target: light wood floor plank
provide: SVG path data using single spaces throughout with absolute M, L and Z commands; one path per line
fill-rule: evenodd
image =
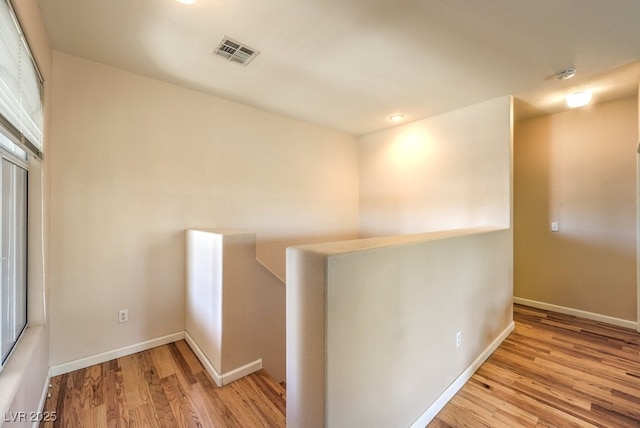
M 640 427 L 640 336 L 635 331 L 567 315 L 514 305 L 515 330 L 489 358 L 427 427 L 432 428 L 563 427 Z M 45 411 L 58 413 L 56 422 L 43 422 L 40 427 L 171 427 L 277 428 L 285 426 L 286 398 L 285 383 L 277 384 L 263 369 L 222 388 L 217 387 L 185 341 L 174 343 L 53 378 L 50 398 L 45 402 Z
M 196 374 L 203 371 L 204 368 L 187 343 L 183 340 L 175 342 L 176 347 L 188 365 L 190 369 L 192 374 Z
M 144 353 L 138 353 L 118 360 L 122 373 L 124 397 L 129 408 L 136 409 L 149 403 L 149 395 L 148 385 L 145 381 L 144 376 L 145 368 L 144 357 Z M 84 372 L 85 369 L 78 372 Z
M 104 391 L 105 397 L 107 426 L 110 428 L 124 428 L 129 426 L 129 415 L 126 409 L 127 405 L 124 396 L 122 373 L 116 361 L 113 362 L 116 364 L 111 364 L 112 362 L 103 363 L 103 373 L 105 374 L 104 385 Z
M 285 393 L 283 387 L 272 379 L 265 371 L 261 370 L 224 387 L 217 387 L 186 342 L 180 341 L 56 377 L 51 380 L 51 397 L 45 402 L 45 411 L 57 412 L 58 420 L 40 423 L 40 427 L 65 427 L 76 428 L 93 427 L 122 428 L 147 427 L 170 428 L 193 427 L 236 427 L 240 428 L 263 427 L 276 428 L 285 427 Z
M 514 305 L 515 330 L 476 372 L 472 378 L 430 423 L 429 427 L 452 425 L 452 421 L 461 426 L 483 426 L 487 424 L 487 416 L 471 411 L 468 402 L 486 403 L 497 408 L 488 421 L 497 425 L 504 422 L 513 426 L 559 427 L 640 427 L 640 335 L 635 331 L 573 316 Z M 500 406 L 501 402 L 508 403 L 508 407 Z
M 161 346 L 152 349 L 148 351 L 152 361 L 152 364 L 157 371 L 158 378 L 163 378 L 167 377 L 176 373 L 177 367 L 170 350 L 167 346 Z

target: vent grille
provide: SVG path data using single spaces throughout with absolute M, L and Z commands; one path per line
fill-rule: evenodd
M 246 65 L 254 59 L 260 52 L 225 36 L 216 48 L 213 53 L 228 60 L 242 65 Z

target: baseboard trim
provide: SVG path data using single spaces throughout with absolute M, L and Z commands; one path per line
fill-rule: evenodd
M 547 310 L 588 319 L 626 328 L 632 329 L 637 331 L 638 323 L 636 322 L 594 313 L 571 308 L 557 305 L 523 298 L 513 297 L 513 301 L 514 303 L 539 309 Z
M 434 402 L 411 426 L 411 428 L 423 428 L 429 424 L 435 417 L 472 376 L 477 370 L 486 360 L 490 356 L 515 328 L 515 323 L 512 321 L 484 351 L 474 360 Z
M 185 332 L 185 340 L 186 342 L 194 352 L 207 371 L 214 381 L 217 386 L 222 386 L 222 377 L 214 367 L 201 349 L 196 343 L 192 337 L 190 336 L 188 332 Z
M 56 376 L 77 370 L 136 353 L 181 340 L 185 338 L 185 332 L 180 332 L 153 339 L 99 354 L 57 365 L 50 368 L 50 376 Z
M 51 379 L 52 375 L 51 372 L 51 368 L 49 368 L 48 372 L 43 388 L 38 406 L 38 410 L 43 413 L 47 397 L 49 396 L 49 391 L 51 383 Z M 34 421 L 31 428 L 38 428 L 40 425 L 40 421 Z
M 226 385 L 232 382 L 257 371 L 262 369 L 262 359 L 259 359 L 237 368 L 229 372 L 223 373 L 222 378 L 222 384 Z
M 215 368 L 195 341 L 186 331 L 185 334 L 185 340 L 194 352 L 214 381 L 217 386 L 221 387 L 250 374 L 262 369 L 262 359 L 259 359 L 225 373 L 220 374 Z

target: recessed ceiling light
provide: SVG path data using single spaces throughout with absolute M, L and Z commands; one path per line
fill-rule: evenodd
M 565 97 L 566 103 L 569 108 L 575 108 L 582 107 L 588 104 L 592 97 L 592 92 L 587 90 L 588 91 L 583 91 L 577 92 L 570 94 Z
M 195 0 L 177 0 L 178 2 L 189 5 L 192 4 L 193 4 L 197 1 Z
M 390 116 L 389 117 L 388 119 L 393 122 L 397 122 L 401 121 L 406 117 L 402 114 L 394 114 Z

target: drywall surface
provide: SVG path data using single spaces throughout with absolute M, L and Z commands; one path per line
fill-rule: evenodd
M 515 126 L 514 159 L 514 223 L 515 263 L 514 296 L 626 320 L 636 320 L 636 148 L 638 140 L 638 121 L 637 102 L 635 97 L 519 122 Z M 558 232 L 551 232 L 551 222 L 558 222 Z
M 185 89 L 54 51 L 50 163 L 51 175 L 50 243 L 51 361 L 52 366 L 185 330 L 185 230 L 192 228 L 233 228 L 257 232 L 258 258 L 284 277 L 285 246 L 302 241 L 313 242 L 357 237 L 358 222 L 357 142 L 350 136 Z M 129 322 L 118 324 L 117 310 L 129 308 Z
M 511 227 L 511 146 L 512 138 L 511 97 L 502 97 L 448 113 L 368 135 L 360 138 L 360 225 L 361 237 L 401 234 L 480 226 Z
M 186 325 L 185 330 L 197 344 L 217 373 L 222 373 L 223 312 L 224 308 L 223 299 L 223 241 L 224 235 L 220 233 L 210 233 L 206 231 L 190 229 L 186 233 L 187 256 L 186 307 Z
M 187 261 L 186 332 L 215 369 L 214 378 L 219 385 L 226 384 L 225 375 L 260 360 L 262 365 L 277 382 L 285 381 L 285 285 L 256 261 L 255 234 L 250 232 L 213 229 L 191 229 L 186 232 L 187 246 Z
M 407 427 L 423 414 L 445 390 L 512 322 L 512 245 L 510 229 L 468 229 L 470 230 L 369 239 L 289 248 L 287 252 L 288 270 L 287 297 L 287 424 L 291 427 Z M 456 332 L 461 332 L 461 347 L 456 347 Z

